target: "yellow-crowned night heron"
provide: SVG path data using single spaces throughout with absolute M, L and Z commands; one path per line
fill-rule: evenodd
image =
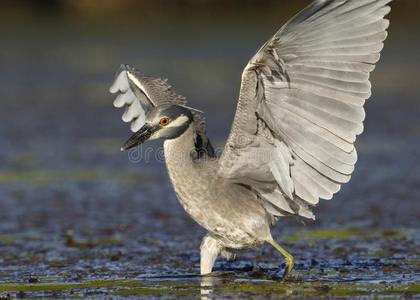
M 340 189 L 340 185 L 349 181 L 357 159 L 354 143 L 357 135 L 362 134 L 365 115 L 363 105 L 371 94 L 370 74 L 379 58 L 390 22 L 384 18 L 390 11 L 389 0 L 316 0 L 281 28 L 249 61 L 243 72 L 238 105 L 231 131 L 222 155 L 217 158 L 206 134 L 202 113 L 187 106 L 184 98 L 174 93 L 165 80 L 145 77 L 129 66 L 122 66 L 110 91 L 119 94 L 113 104 L 117 107 L 127 106 L 122 118 L 126 122 L 131 122 L 131 129 L 134 133 L 121 149 L 128 149 L 148 140 L 165 139 L 164 151 L 167 168 L 176 193 L 182 205 L 195 221 L 208 231 L 201 244 L 201 274 L 210 273 L 219 254 L 229 257 L 239 250 L 257 247 L 268 241 L 284 256 L 286 262 L 285 275 L 293 269 L 293 257 L 274 241 L 269 229 L 281 216 L 296 215 L 314 220 L 311 207 L 317 205 L 320 199 L 331 199 Z

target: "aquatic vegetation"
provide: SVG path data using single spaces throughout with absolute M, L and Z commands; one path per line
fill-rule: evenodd
M 200 285 L 200 278 L 196 277 L 194 280 L 183 278 L 175 278 L 155 281 L 145 280 L 122 280 L 100 281 L 90 281 L 78 283 L 43 282 L 32 284 L 25 283 L 5 284 L 0 284 L 0 296 L 4 293 L 24 293 L 28 296 L 37 296 L 41 295 L 45 297 L 67 296 L 71 295 L 75 297 L 95 293 L 100 294 L 107 293 L 120 296 L 149 295 L 195 296 L 202 295 L 226 296 L 237 297 L 241 295 L 280 295 L 291 297 L 314 296 L 341 296 L 347 298 L 369 295 L 378 297 L 385 296 L 420 295 L 420 285 L 414 284 L 410 285 L 362 284 L 340 283 L 335 284 L 282 282 L 272 281 L 248 280 L 239 278 L 228 281 L 223 279 L 214 285 Z
M 377 230 L 358 228 L 353 228 L 349 227 L 351 228 L 346 228 L 322 230 L 305 230 L 294 233 L 288 236 L 285 240 L 291 243 L 299 241 L 314 241 L 322 239 L 338 239 L 343 240 L 353 238 L 380 239 L 401 239 L 407 235 L 404 229 L 375 229 Z

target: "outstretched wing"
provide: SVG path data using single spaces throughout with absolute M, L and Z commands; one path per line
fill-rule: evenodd
M 340 185 L 349 181 L 357 159 L 354 143 L 357 135 L 362 134 L 365 115 L 363 105 L 372 92 L 369 76 L 380 56 L 389 23 L 384 17 L 391 10 L 387 4 L 392 0 L 316 0 L 279 30 L 257 53 L 249 62 L 242 75 L 242 82 L 237 110 L 230 134 L 220 161 L 219 175 L 254 189 L 273 216 L 296 214 L 309 218 L 315 218 L 309 206 L 318 204 L 319 198 L 330 199 L 340 189 Z

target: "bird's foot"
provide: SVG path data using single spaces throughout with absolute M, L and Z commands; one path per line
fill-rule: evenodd
M 268 241 L 278 252 L 282 254 L 285 260 L 285 268 L 284 273 L 282 278 L 284 279 L 286 276 L 292 272 L 294 265 L 294 259 L 292 255 L 290 254 L 283 248 L 279 245 L 273 240 L 272 239 Z
M 287 275 L 291 273 L 294 267 L 294 260 L 293 256 L 288 253 L 286 254 L 288 255 L 284 255 L 285 259 L 285 267 L 284 272 L 282 278 L 283 279 L 285 279 Z

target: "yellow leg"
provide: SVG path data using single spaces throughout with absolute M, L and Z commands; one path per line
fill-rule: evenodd
M 273 240 L 271 240 L 267 242 L 270 243 L 278 252 L 284 256 L 285 262 L 285 270 L 283 276 L 283 278 L 287 276 L 293 269 L 294 265 L 294 259 L 292 255 L 290 254 L 283 248 L 279 245 Z

